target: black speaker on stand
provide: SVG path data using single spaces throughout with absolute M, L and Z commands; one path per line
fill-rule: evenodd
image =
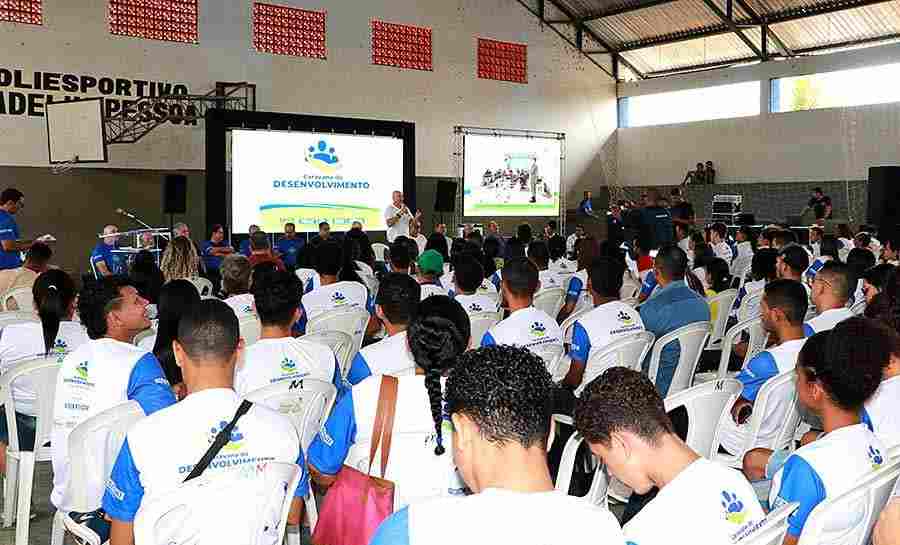
M 185 175 L 175 174 L 170 174 L 165 176 L 163 188 L 163 213 L 169 215 L 170 223 L 170 231 L 173 227 L 174 223 L 174 214 L 182 214 L 186 213 L 186 203 L 187 179 Z
M 900 166 L 880 166 L 869 168 L 867 191 L 868 195 L 867 212 L 867 223 L 877 226 L 880 231 L 886 233 L 895 232 L 900 224 Z
M 447 212 L 451 213 L 455 210 L 457 183 L 446 180 L 439 180 L 437 183 L 437 188 L 435 196 L 434 212 L 440 213 L 440 223 L 444 223 L 443 213 Z

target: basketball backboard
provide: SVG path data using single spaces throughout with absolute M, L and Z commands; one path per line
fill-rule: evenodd
M 103 118 L 103 98 L 62 102 L 54 102 L 46 104 L 46 112 L 49 158 L 50 165 L 107 162 L 107 151 Z

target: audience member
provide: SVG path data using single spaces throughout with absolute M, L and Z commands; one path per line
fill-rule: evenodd
M 754 255 L 751 264 L 751 269 L 750 278 L 739 291 L 732 310 L 732 317 L 737 318 L 737 314 L 746 296 L 757 292 L 761 290 L 770 282 L 777 278 L 777 267 L 778 251 L 771 248 L 760 248 Z
M 681 188 L 675 187 L 670 191 L 672 204 L 670 211 L 672 217 L 672 221 L 675 225 L 676 229 L 679 227 L 683 228 L 686 232 L 692 228 L 695 222 L 695 213 L 692 204 L 685 199 Z
M 862 288 L 863 296 L 868 306 L 871 305 L 878 294 L 882 293 L 890 285 L 896 282 L 897 276 L 897 268 L 892 265 L 883 263 L 870 268 L 863 272 L 861 279 L 863 283 Z
M 262 263 L 270 262 L 274 264 L 279 271 L 284 271 L 286 268 L 282 260 L 274 255 L 269 240 L 268 235 L 262 231 L 257 231 L 250 236 L 250 244 L 251 254 L 249 258 L 250 267 L 252 268 Z
M 441 254 L 436 250 L 427 250 L 419 256 L 417 264 L 417 280 L 421 287 L 420 295 L 423 300 L 433 295 L 448 295 L 448 291 L 441 284 L 441 277 L 444 273 L 444 260 Z
M 803 283 L 803 275 L 809 266 L 809 254 L 801 247 L 795 244 L 791 244 L 779 250 L 778 257 L 776 261 L 776 270 L 778 278 L 793 280 Z
M 824 229 L 819 226 L 814 226 L 809 229 L 809 243 L 808 245 L 812 252 L 812 256 L 814 259 L 819 257 L 821 254 L 820 248 L 824 234 Z
M 433 250 L 440 254 L 444 263 L 449 263 L 450 257 L 447 239 L 444 235 L 438 232 L 434 232 L 429 238 L 425 246 L 425 252 L 420 252 L 420 256 L 429 250 Z
M 539 274 L 540 289 L 562 288 L 559 276 L 556 271 L 549 269 L 550 257 L 547 242 L 540 240 L 530 242 L 528 249 L 528 257 L 538 270 Z
M 226 257 L 223 261 L 221 269 L 222 273 L 222 289 L 225 303 L 233 310 L 239 319 L 244 316 L 255 314 L 253 295 L 250 292 L 250 281 L 252 269 L 250 259 L 240 254 L 234 254 Z
M 869 269 L 874 266 L 877 262 L 873 253 L 869 251 L 861 249 L 854 249 L 849 252 L 846 260 L 846 264 L 849 270 L 850 276 L 850 294 L 849 301 L 851 305 L 864 299 L 862 275 Z
M 103 237 L 94 248 L 90 256 L 90 262 L 95 278 L 99 279 L 104 277 L 127 274 L 127 265 L 123 254 L 118 254 L 113 252 L 118 248 L 118 227 L 114 225 L 106 225 L 103 229 Z
M 649 251 L 673 242 L 674 232 L 672 217 L 668 209 L 662 206 L 658 190 L 649 190 L 645 202 L 645 206 L 638 211 L 639 225 L 639 236 L 642 242 L 646 240 L 648 245 L 644 248 Z
M 317 245 L 315 251 L 315 264 L 321 285 L 306 293 L 303 297 L 301 305 L 302 312 L 299 323 L 299 330 L 305 333 L 307 322 L 329 311 L 345 311 L 357 309 L 365 310 L 372 314 L 372 300 L 369 296 L 366 286 L 358 282 L 338 280 L 344 261 L 342 245 L 335 241 L 326 241 Z
M 172 344 L 177 338 L 178 326 L 180 319 L 190 308 L 198 303 L 201 299 L 196 287 L 187 280 L 179 279 L 165 284 L 160 291 L 158 310 L 159 319 L 156 333 L 138 346 L 144 348 L 150 348 L 160 364 L 167 379 L 171 385 L 178 399 L 182 399 L 186 393 L 181 369 L 177 364 L 173 350 Z
M 292 271 L 296 269 L 298 265 L 298 258 L 304 246 L 304 240 L 297 236 L 296 231 L 296 227 L 293 222 L 289 222 L 284 225 L 284 234 L 279 240 L 276 248 L 284 264 L 288 270 Z
M 775 248 L 780 250 L 792 244 L 797 244 L 798 240 L 795 232 L 789 229 L 782 229 L 775 232 L 772 241 L 772 246 Z
M 707 260 L 703 265 L 705 273 L 704 294 L 706 298 L 711 298 L 731 288 L 732 278 L 728 263 L 722 258 L 715 257 Z M 719 313 L 719 303 L 715 302 L 710 305 L 711 322 L 715 324 Z
M 825 264 L 816 276 L 811 289 L 811 299 L 818 312 L 817 316 L 804 324 L 804 330 L 807 336 L 831 329 L 837 324 L 853 316 L 852 311 L 847 307 L 852 277 L 849 269 L 846 265 L 832 261 Z
M 500 300 L 486 296 L 480 289 L 486 284 L 493 288 L 492 284 L 484 282 L 484 270 L 480 263 L 474 257 L 466 255 L 455 259 L 453 298 L 462 305 L 470 317 L 474 314 L 482 312 L 492 312 L 497 310 L 499 301 Z
M 452 423 L 454 455 L 459 470 L 472 495 L 448 498 L 409 506 L 386 520 L 372 540 L 373 545 L 404 545 L 421 541 L 438 544 L 473 543 L 512 543 L 528 545 L 551 543 L 576 543 L 588 537 L 599 543 L 621 545 L 624 538 L 611 512 L 555 490 L 547 465 L 546 446 L 551 432 L 551 402 L 554 386 L 540 359 L 521 348 L 501 346 L 484 348 L 459 356 L 446 386 L 446 411 Z M 440 533 L 433 530 L 446 520 L 466 521 Z M 527 520 L 564 520 L 565 524 L 521 524 Z
M 733 257 L 732 251 L 727 241 L 728 235 L 728 231 L 725 223 L 713 223 L 709 230 L 709 242 L 716 257 L 723 259 L 730 267 Z
M 566 274 L 571 275 L 577 270 L 577 263 L 567 259 L 566 243 L 562 236 L 556 235 L 548 239 L 548 247 L 550 262 L 550 268 L 557 271 L 561 274 Z
M 178 279 L 189 279 L 198 277 L 198 257 L 192 242 L 188 239 L 184 237 L 175 237 L 167 246 L 162 256 L 160 268 L 163 273 L 166 282 Z
M 735 235 L 735 240 L 736 244 L 734 250 L 734 254 L 735 260 L 742 258 L 750 259 L 755 254 L 756 248 L 756 237 L 751 226 L 746 225 L 742 225 L 738 229 Z M 740 274 L 740 271 L 734 271 L 739 274 Z
M 425 251 L 425 247 L 427 243 L 427 239 L 421 232 L 421 224 L 417 221 L 414 220 L 410 222 L 410 227 L 409 234 L 408 238 L 413 241 L 416 245 L 418 249 L 418 253 L 421 253 Z
M 48 270 L 50 260 L 52 256 L 52 251 L 49 246 L 41 242 L 34 242 L 26 253 L 26 259 L 21 267 L 10 269 L 0 269 L 0 296 L 10 290 L 20 288 L 31 288 L 39 275 Z M 19 310 L 14 300 L 10 300 L 10 304 L 6 305 L 7 310 Z
M 891 343 L 891 353 L 884 366 L 882 380 L 876 392 L 866 402 L 862 411 L 861 418 L 862 423 L 869 427 L 888 449 L 892 449 L 900 445 L 900 421 L 897 417 L 900 412 L 900 336 L 892 329 L 882 322 L 877 322 L 877 327 L 882 330 L 881 334 L 889 338 Z
M 220 224 L 214 224 L 211 229 L 211 234 L 210 239 L 204 242 L 201 246 L 201 252 L 205 265 L 207 276 L 212 283 L 216 292 L 220 289 L 221 281 L 221 266 L 224 258 L 235 253 L 235 250 L 225 240 L 225 232 L 224 227 Z
M 585 231 L 583 226 L 579 224 L 576 224 L 574 232 L 567 237 L 566 242 L 566 249 L 568 256 L 574 259 L 576 255 L 576 246 L 577 242 L 585 237 Z
M 627 542 L 648 545 L 683 543 L 736 543 L 751 533 L 765 517 L 752 487 L 742 475 L 734 470 L 705 459 L 684 443 L 675 432 L 659 392 L 649 380 L 639 372 L 620 367 L 613 367 L 587 386 L 577 402 L 574 415 L 575 426 L 584 437 L 596 457 L 604 463 L 610 472 L 639 494 L 646 495 L 656 488 L 660 491 L 640 512 L 626 523 L 623 529 Z
M 239 253 L 249 258 L 251 254 L 251 249 L 250 244 L 253 234 L 260 231 L 261 229 L 258 225 L 252 224 L 248 226 L 248 234 L 247 238 L 243 240 L 239 248 Z M 321 231 L 321 223 L 320 225 L 320 233 Z
M 130 281 L 138 291 L 141 296 L 153 305 L 157 305 L 159 301 L 159 295 L 161 288 L 165 281 L 162 271 L 159 268 L 154 254 L 146 250 L 141 250 L 135 256 L 130 268 L 128 276 Z
M 409 238 L 398 236 L 395 240 L 389 247 L 387 258 L 388 271 L 391 272 L 405 274 L 409 275 L 411 262 L 409 248 Z
M 588 280 L 588 267 L 600 253 L 600 244 L 592 237 L 588 236 L 582 239 L 576 244 L 577 262 L 577 271 L 571 277 L 568 284 L 564 303 L 556 318 L 558 323 L 564 322 L 576 309 L 590 304 L 591 296 L 587 288 Z
M 889 232 L 879 234 L 884 238 L 881 256 L 881 262 L 895 266 L 900 266 L 900 230 L 894 229 Z

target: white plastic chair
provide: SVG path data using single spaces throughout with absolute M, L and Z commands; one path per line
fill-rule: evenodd
M 301 447 L 305 452 L 327 417 L 334 403 L 337 391 L 334 385 L 328 382 L 309 378 L 297 378 L 299 379 L 281 381 L 250 392 L 245 396 L 247 400 L 264 405 L 285 415 L 291 420 L 301 438 Z
M 741 545 L 781 545 L 788 528 L 788 518 L 801 505 L 797 502 L 785 504 L 770 512 L 765 519 L 762 526 L 740 541 Z
M 255 315 L 244 315 L 239 320 L 239 328 L 240 334 L 244 341 L 246 346 L 250 346 L 260 339 L 262 326 L 259 318 Z
M 140 346 L 142 341 L 151 337 L 154 337 L 158 333 L 152 328 L 148 329 L 140 332 L 133 337 L 132 343 L 136 346 Z
M 315 279 L 318 274 L 314 269 L 300 268 L 295 270 L 295 275 L 302 281 L 303 289 L 304 293 L 308 291 L 307 286 L 312 282 L 314 285 Z M 317 287 L 313 285 L 311 288 Z
M 486 311 L 469 314 L 471 336 L 469 345 L 472 349 L 480 346 L 481 341 L 487 331 L 501 320 L 502 311 Z
M 679 407 L 685 407 L 688 415 L 688 430 L 685 443 L 703 457 L 709 458 L 717 444 L 715 440 L 720 417 L 731 407 L 742 391 L 743 385 L 736 379 L 725 379 L 702 384 L 669 396 L 664 401 L 666 413 L 670 412 Z
M 565 289 L 557 288 L 542 289 L 535 294 L 533 301 L 533 306 L 538 309 L 543 311 L 550 316 L 554 318 L 556 317 L 563 305 L 565 294 Z
M 348 358 L 350 362 L 362 346 L 367 324 L 370 317 L 368 312 L 364 309 L 351 309 L 343 311 L 333 311 L 324 313 L 310 320 L 306 329 L 307 333 L 314 333 L 320 331 L 340 331 L 351 335 L 353 342 Z
M 201 277 L 194 277 L 187 279 L 197 288 L 198 292 L 201 296 L 209 295 L 213 295 L 213 285 L 211 281 L 205 278 Z
M 703 348 L 709 335 L 710 323 L 705 321 L 693 323 L 678 329 L 656 340 L 652 350 L 648 375 L 651 381 L 656 383 L 662 351 L 669 343 L 678 342 L 680 346 L 680 356 L 668 391 L 666 395 L 670 396 L 688 388 L 692 381 Z
M 496 291 L 487 290 L 483 291 L 479 291 L 478 293 L 483 296 L 493 301 L 497 307 L 499 306 L 500 300 L 500 294 Z
M 565 377 L 567 369 L 563 370 L 561 364 L 564 360 L 564 349 L 563 344 L 547 343 L 545 344 L 529 347 L 529 350 L 540 357 L 544 362 L 547 369 L 554 381 L 558 381 Z
M 145 416 L 144 412 L 137 401 L 128 401 L 106 410 L 86 420 L 74 428 L 68 438 L 68 452 L 71 461 L 69 479 L 64 502 L 73 512 L 90 512 L 100 507 L 105 487 L 127 433 L 134 424 Z M 52 545 L 62 545 L 65 529 L 74 522 L 61 511 L 57 510 L 54 516 L 51 538 Z
M 53 416 L 56 382 L 59 366 L 57 356 L 24 361 L 8 369 L 0 378 L 0 402 L 4 407 L 9 439 L 6 456 L 7 470 L 4 482 L 3 527 L 11 527 L 15 515 L 16 523 L 16 545 L 28 545 L 28 538 L 35 463 L 51 461 L 50 435 L 53 425 Z M 11 387 L 14 381 L 27 375 L 39 394 L 36 398 L 36 420 L 35 449 L 31 451 L 24 451 L 19 444 L 14 402 Z
M 580 395 L 585 386 L 589 384 L 611 367 L 626 367 L 639 372 L 643 362 L 654 343 L 655 337 L 653 333 L 644 331 L 616 340 L 602 349 L 594 352 L 586 363 L 582 381 L 575 391 L 576 395 Z
M 865 545 L 869 542 L 874 524 L 889 498 L 895 483 L 900 475 L 900 458 L 885 461 L 883 466 L 861 480 L 859 484 L 851 490 L 833 498 L 828 498 L 813 509 L 804 526 L 798 545 Z M 854 518 L 850 528 L 836 528 L 835 519 L 848 520 Z
M 737 289 L 728 289 L 708 299 L 707 302 L 712 309 L 713 304 L 718 304 L 718 311 L 716 319 L 711 330 L 709 339 L 707 344 L 705 350 L 718 350 L 722 349 L 722 341 L 725 331 L 730 313 L 738 294 Z
M 575 431 L 568 439 L 562 453 L 555 487 L 557 491 L 568 494 L 574 470 L 577 452 L 584 441 L 583 435 Z M 609 483 L 609 477 L 602 463 L 598 463 L 588 493 L 582 498 L 590 504 L 606 508 L 608 507 L 608 498 L 607 494 Z M 571 424 L 571 418 L 560 415 L 553 415 L 554 419 L 558 422 Z
M 564 343 L 571 344 L 572 340 L 574 325 L 577 320 L 589 312 L 592 308 L 583 308 L 579 310 L 577 309 L 565 320 L 564 320 L 560 326 L 564 336 Z
M 40 322 L 40 318 L 32 312 L 22 311 L 2 311 L 0 314 L 0 329 L 7 326 L 7 325 L 32 322 L 33 323 Z
M 863 299 L 853 304 L 850 309 L 854 316 L 862 316 L 866 309 L 867 303 L 865 299 Z
M 730 455 L 717 451 L 720 443 L 717 432 L 714 446 L 715 451 L 710 455 L 710 459 L 737 469 L 742 468 L 743 454 L 754 448 L 767 448 L 773 450 L 788 449 L 793 450 L 793 438 L 801 417 L 795 383 L 795 370 L 789 370 L 769 379 L 760 389 L 754 404 L 751 418 L 747 423 L 747 432 L 743 447 L 737 452 Z M 761 428 L 765 419 L 772 418 L 775 413 L 783 413 L 782 417 L 775 416 L 780 422 L 774 436 L 767 442 L 760 442 L 759 437 Z M 729 410 L 721 418 L 732 418 Z M 788 405 L 783 407 L 771 405 L 780 402 Z M 790 396 L 783 395 L 791 390 Z
M 319 331 L 312 333 L 307 333 L 301 339 L 330 347 L 334 353 L 341 371 L 341 376 L 346 376 L 351 362 L 350 356 L 353 346 L 353 338 L 347 333 L 340 331 Z
M 694 384 L 723 379 L 729 376 L 728 368 L 730 361 L 733 346 L 739 341 L 744 332 L 749 333 L 749 340 L 747 350 L 742 363 L 742 367 L 765 348 L 769 335 L 763 328 L 761 318 L 757 317 L 734 325 L 726 333 L 721 344 L 722 352 L 717 372 L 699 373 L 694 377 Z
M 761 315 L 761 302 L 764 295 L 764 289 L 759 289 L 745 295 L 738 310 L 737 316 L 737 320 L 739 323 Z
M 181 485 L 155 500 L 142 502 L 134 522 L 135 545 L 196 545 L 212 543 L 283 543 L 288 514 L 302 471 L 296 464 L 268 462 L 255 478 L 244 478 L 226 473 L 207 472 L 199 477 Z M 254 518 L 252 527 L 228 524 L 229 520 L 246 518 L 252 514 Z M 240 495 L 242 502 L 223 502 L 221 498 Z M 249 530 L 246 535 L 238 530 Z
M 359 276 L 368 290 L 369 294 L 373 296 L 378 293 L 379 283 L 377 279 L 374 274 L 367 271 L 361 270 L 356 270 Z
M 18 308 L 14 310 L 29 312 L 34 308 L 34 301 L 31 287 L 21 287 L 6 291 L 0 298 L 0 310 L 5 311 L 9 311 L 9 302 L 14 300 Z
M 739 277 L 742 279 L 746 278 L 746 273 L 751 269 L 753 256 L 752 254 L 750 255 L 743 255 L 738 257 L 733 260 L 730 266 L 730 272 L 733 277 Z
M 382 243 L 374 243 L 371 245 L 375 258 L 374 260 L 384 262 L 385 260 L 385 254 L 389 251 L 389 247 Z

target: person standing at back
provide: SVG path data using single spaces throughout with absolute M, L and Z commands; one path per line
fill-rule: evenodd
M 654 261 L 653 271 L 657 282 L 661 288 L 658 293 L 644 303 L 640 308 L 640 316 L 646 329 L 654 334 L 657 339 L 682 327 L 699 322 L 709 322 L 711 318 L 710 309 L 704 298 L 689 288 L 685 282 L 685 276 L 687 272 L 687 254 L 677 246 L 670 244 L 660 249 Z M 656 380 L 656 384 L 663 398 L 667 395 L 679 361 L 681 348 L 677 340 L 662 349 Z M 649 368 L 651 355 L 649 353 L 643 365 L 645 373 Z
M 14 217 L 25 205 L 23 192 L 13 188 L 7 188 L 0 195 L 0 270 L 7 269 L 14 269 L 20 267 L 22 263 L 20 253 L 29 249 L 34 241 L 22 240 L 19 229 Z
M 413 216 L 406 204 L 403 201 L 403 193 L 395 190 L 392 194 L 392 203 L 385 208 L 384 213 L 384 217 L 387 228 L 386 238 L 389 243 L 393 242 L 397 236 L 409 236 L 409 225 L 411 220 L 413 220 Z
M 684 228 L 685 235 L 693 229 L 696 219 L 694 209 L 691 203 L 684 199 L 682 188 L 676 187 L 671 190 L 672 205 L 670 209 L 673 224 L 677 227 L 680 226 Z

